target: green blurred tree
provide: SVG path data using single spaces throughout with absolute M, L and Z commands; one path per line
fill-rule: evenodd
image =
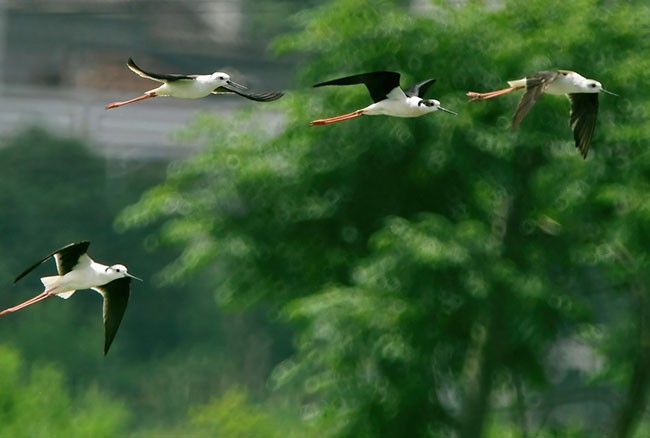
M 242 438 L 263 437 L 267 438 L 282 437 L 294 437 L 311 436 L 303 426 L 296 421 L 296 417 L 289 414 L 284 413 L 282 407 L 268 403 L 264 405 L 257 405 L 250 400 L 249 392 L 244 387 L 230 387 L 219 396 L 204 404 L 198 404 L 191 407 L 188 412 L 188 419 L 175 428 L 145 429 L 134 436 L 146 437 L 155 436 L 160 438 L 181 436 L 196 437 L 222 436 L 232 438 Z
M 71 394 L 60 370 L 48 364 L 40 364 L 29 369 L 23 364 L 20 355 L 13 349 L 0 344 L 0 407 L 0 437 L 113 437 L 125 434 L 130 420 L 130 416 L 124 404 L 112 400 L 102 393 L 94 386 L 75 394 Z
M 157 224 L 156 242 L 181 247 L 181 256 L 162 271 L 167 280 L 180 282 L 202 272 L 222 307 L 266 306 L 271 316 L 278 310 L 297 330 L 296 353 L 277 367 L 271 382 L 299 401 L 305 417 L 326 436 L 500 436 L 507 431 L 554 436 L 632 435 L 644 409 L 650 369 L 646 249 L 648 245 L 647 185 L 648 91 L 644 85 L 649 74 L 650 8 L 645 2 L 557 1 L 507 1 L 502 4 L 433 2 L 430 13 L 415 14 L 399 1 L 336 0 L 295 16 L 300 30 L 277 41 L 277 50 L 300 54 L 307 59 L 297 77 L 301 84 L 372 70 L 401 70 L 405 85 L 431 77 L 440 78 L 430 93 L 461 115 L 435 114 L 416 119 L 366 117 L 327 127 L 308 128 L 309 119 L 351 111 L 369 103 L 363 86 L 297 91 L 283 100 L 288 122 L 279 136 L 270 135 L 253 115 L 225 121 L 205 115 L 187 134 L 215 140 L 209 149 L 170 170 L 165 183 L 147 193 L 119 219 L 124 228 Z M 598 80 L 623 97 L 603 96 L 593 147 L 586 162 L 575 150 L 567 123 L 568 105 L 565 99 L 544 95 L 516 133 L 507 131 L 518 96 L 467 105 L 463 92 L 503 88 L 505 81 L 548 68 L 571 69 Z M 567 344 L 582 346 L 586 356 L 575 361 Z

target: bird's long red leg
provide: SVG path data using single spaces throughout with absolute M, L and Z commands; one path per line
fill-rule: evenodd
M 105 106 L 105 109 L 110 109 L 115 108 L 135 102 L 151 98 L 156 97 L 156 94 L 152 93 L 147 93 L 143 95 L 126 101 L 118 102 L 114 102 L 109 104 Z
M 44 292 L 28 300 L 13 307 L 4 310 L 0 312 L 0 316 L 3 316 L 9 313 L 11 313 L 38 302 L 53 295 L 48 292 Z
M 351 113 L 341 115 L 325 119 L 320 119 L 310 122 L 310 125 L 315 126 L 328 124 L 350 119 L 358 117 L 364 115 L 363 110 L 358 110 Z
M 470 97 L 471 101 L 482 100 L 488 99 L 505 94 L 525 87 L 510 87 L 504 89 L 483 93 L 474 92 L 470 91 L 465 94 Z

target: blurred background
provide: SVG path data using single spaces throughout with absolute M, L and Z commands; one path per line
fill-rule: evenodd
M 100 296 L 82 291 L 69 300 L 52 299 L 0 319 L 0 437 L 299 437 L 312 436 L 539 437 L 648 436 L 647 391 L 650 384 L 649 203 L 649 138 L 650 7 L 644 1 L 562 1 L 326 0 L 162 0 L 0 0 L 0 251 L 0 309 L 16 305 L 41 291 L 39 277 L 53 274 L 51 261 L 14 286 L 13 278 L 33 262 L 65 244 L 90 239 L 90 256 L 105 264 L 122 263 L 145 282 L 134 282 L 127 312 L 108 355 L 104 358 Z M 569 102 L 561 96 L 543 96 L 515 133 L 508 130 L 518 95 L 469 104 L 464 92 L 504 88 L 506 81 L 553 68 L 570 69 L 597 80 L 620 97 L 603 95 L 592 147 L 585 161 L 575 149 L 568 121 Z M 363 86 L 311 88 L 311 83 L 376 69 L 400 71 L 404 86 L 437 77 L 428 94 L 459 115 L 435 113 L 415 119 L 364 117 L 329 126 L 311 128 L 308 121 L 365 107 L 370 100 Z M 256 90 L 283 90 L 287 94 L 278 102 L 260 103 L 222 95 L 191 101 L 161 97 L 106 112 L 106 103 L 138 96 L 157 85 L 132 73 L 125 66 L 129 56 L 145 69 L 170 73 L 228 72 L 234 80 Z
M 280 1 L 276 2 L 227 0 L 157 1 L 102 0 L 84 1 L 4 1 L 0 2 L 0 80 L 3 92 L 0 133 L 6 136 L 28 123 L 37 123 L 59 133 L 75 136 L 95 145 L 102 154 L 114 157 L 170 159 L 192 152 L 197 146 L 174 141 L 170 135 L 194 117 L 197 111 L 214 109 L 216 105 L 229 112 L 243 103 L 238 99 L 225 98 L 210 102 L 169 102 L 165 105 L 141 107 L 118 113 L 107 113 L 103 108 L 109 102 L 129 98 L 156 87 L 156 83 L 138 77 L 125 67 L 130 56 L 146 69 L 167 73 L 198 74 L 226 70 L 241 83 L 253 88 L 281 89 L 289 85 L 295 66 L 295 59 L 274 57 L 268 50 L 269 39 L 289 28 L 287 17 L 301 8 L 308 7 L 310 2 Z

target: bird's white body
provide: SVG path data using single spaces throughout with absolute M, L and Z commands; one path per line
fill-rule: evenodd
M 42 277 L 41 281 L 45 287 L 45 293 L 67 299 L 77 290 L 90 289 L 107 284 L 114 280 L 124 277 L 127 273 L 126 267 L 122 265 L 107 266 L 94 261 L 88 256 L 84 254 L 79 258 L 79 262 L 74 269 L 62 276 L 56 276 Z
M 144 94 L 152 94 L 156 96 L 164 96 L 188 99 L 196 99 L 205 97 L 211 94 L 218 88 L 228 84 L 230 77 L 227 73 L 216 72 L 210 75 L 197 75 L 191 80 L 184 79 L 173 81 L 164 82 L 160 87 L 148 91 Z
M 408 96 L 399 88 L 395 88 L 388 94 L 386 99 L 372 104 L 366 107 L 361 110 L 364 115 L 384 115 L 403 118 L 416 117 L 439 110 L 440 102 L 436 100 L 430 99 L 426 101 L 417 96 Z M 424 102 L 430 102 L 430 104 L 424 104 Z
M 560 70 L 560 74 L 553 80 L 549 81 L 543 92 L 554 95 L 558 95 L 578 93 L 598 93 L 602 91 L 602 86 L 600 82 L 590 79 L 588 79 L 577 73 L 572 71 Z M 507 82 L 512 88 L 526 87 L 528 79 L 524 78 L 519 80 L 509 81 Z

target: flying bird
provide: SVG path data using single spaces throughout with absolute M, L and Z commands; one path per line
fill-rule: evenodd
M 598 93 L 602 92 L 616 96 L 616 94 L 604 89 L 600 82 L 586 78 L 576 72 L 565 70 L 552 70 L 548 71 L 542 71 L 518 80 L 507 81 L 511 87 L 486 93 L 467 92 L 472 101 L 488 99 L 518 90 L 526 89 L 521 98 L 512 119 L 512 130 L 516 129 L 543 93 L 558 95 L 567 95 L 571 104 L 569 123 L 574 135 L 575 144 L 582 156 L 586 158 L 595 128 L 598 110 Z
M 86 253 L 91 242 L 84 241 L 68 245 L 51 253 L 28 268 L 15 278 L 14 284 L 41 264 L 54 257 L 59 275 L 42 277 L 41 281 L 45 288 L 42 293 L 29 300 L 0 312 L 1 317 L 43 300 L 51 296 L 56 296 L 66 299 L 73 295 L 76 290 L 85 289 L 92 289 L 100 293 L 103 297 L 103 317 L 105 333 L 104 354 L 106 355 L 117 332 L 127 306 L 130 292 L 130 279 L 142 280 L 126 272 L 127 268 L 123 265 L 119 264 L 108 266 L 93 261 Z
M 233 93 L 251 100 L 262 102 L 275 101 L 284 95 L 280 92 L 263 92 L 259 93 L 251 92 L 244 86 L 233 82 L 228 74 L 221 72 L 217 72 L 207 75 L 162 74 L 144 71 L 130 58 L 127 63 L 128 68 L 141 77 L 162 83 L 159 87 L 145 92 L 143 95 L 126 101 L 109 103 L 105 108 L 110 109 L 115 108 L 135 102 L 159 96 L 165 96 L 189 99 L 195 99 L 205 97 L 211 94 Z
M 312 126 L 329 124 L 365 115 L 385 115 L 397 117 L 418 117 L 431 112 L 442 111 L 455 115 L 456 113 L 442 107 L 438 100 L 421 98 L 436 79 L 429 79 L 404 90 L 400 86 L 400 74 L 396 72 L 379 71 L 350 76 L 319 83 L 313 86 L 318 87 L 329 85 L 347 85 L 364 84 L 368 90 L 374 103 L 366 107 L 350 113 L 324 119 L 315 120 L 310 123 Z

